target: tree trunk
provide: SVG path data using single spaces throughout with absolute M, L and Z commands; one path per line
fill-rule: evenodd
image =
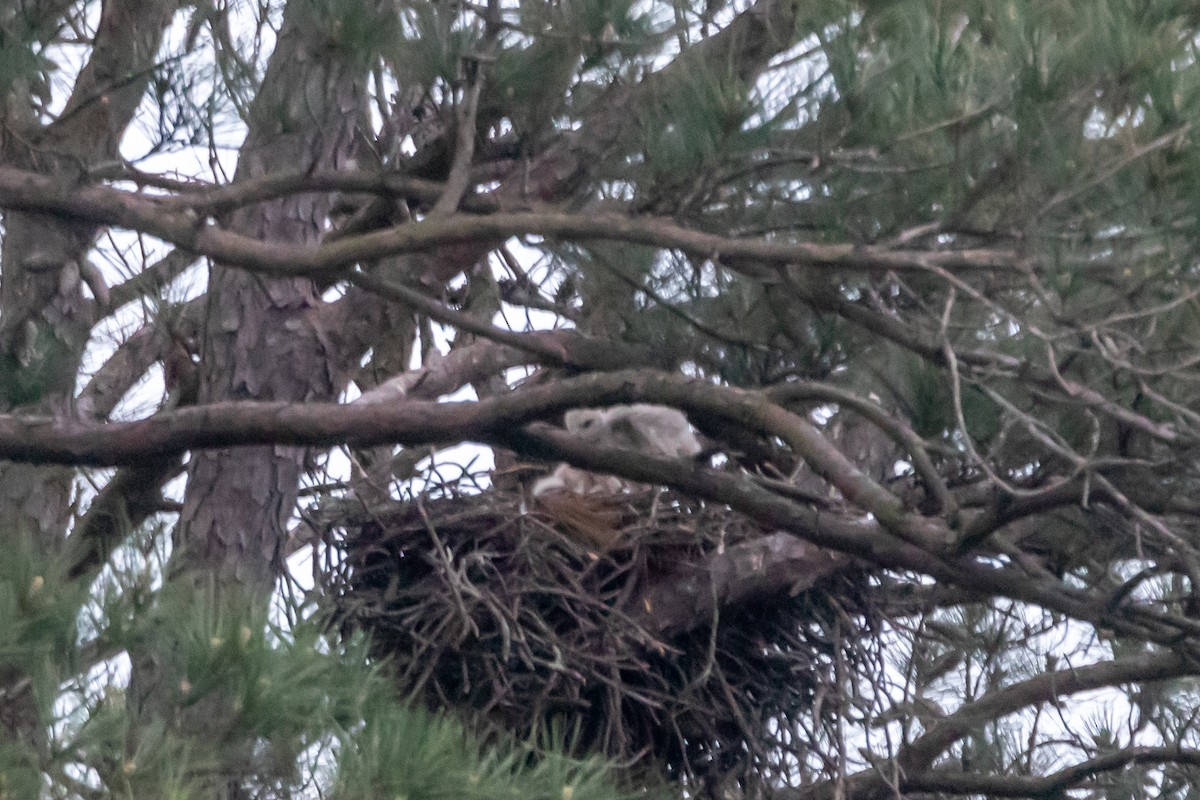
M 309 279 L 267 279 L 217 265 L 211 271 L 208 288 L 209 313 L 202 343 L 200 403 L 234 399 L 315 401 L 332 399 L 340 386 L 336 332 L 325 331 L 321 292 Z M 218 584 L 236 581 L 265 596 L 281 571 L 281 547 L 304 465 L 304 451 L 296 448 L 261 447 L 196 453 L 188 469 L 188 488 L 175 542 L 172 572 L 198 572 L 215 576 Z M 327 36 L 298 10 L 305 4 L 289 4 L 283 28 L 260 92 L 251 109 L 248 136 L 240 154 L 236 179 L 306 168 L 317 170 L 343 167 L 351 151 L 364 94 L 364 70 L 329 55 Z M 264 203 L 237 212 L 227 223 L 233 230 L 266 241 L 316 245 L 328 214 L 329 197 L 312 193 Z
M 95 237 L 94 227 L 16 212 L 5 214 L 0 291 L 0 407 L 29 414 L 70 415 L 77 374 L 93 323 L 93 304 L 84 297 L 80 268 Z M 26 81 L 16 81 L 0 110 L 0 162 L 53 175 L 67 181 L 77 180 L 92 165 L 117 158 L 119 143 L 145 93 L 166 27 L 178 6 L 177 0 L 116 0 L 104 3 L 90 60 L 80 72 L 63 113 L 51 125 L 41 125 L 32 102 L 32 88 Z M 46 467 L 0 462 L 0 531 L 32 537 L 42 549 L 53 553 L 61 548 L 72 515 L 73 471 L 62 467 Z M 45 740 L 37 704 L 25 677 L 0 666 L 0 737 L 38 744 Z M 70 4 L 48 2 L 24 8 L 26 18 L 41 12 L 40 26 L 52 31 Z
M 300 477 L 306 466 L 303 447 L 255 447 L 196 452 L 189 463 L 187 488 L 168 569 L 169 593 L 209 589 L 218 604 L 247 597 L 262 606 L 282 571 L 286 526 L 295 505 Z M 318 288 L 310 279 L 270 279 L 214 264 L 208 280 L 208 312 L 202 338 L 199 401 L 244 400 L 332 400 L 341 385 L 340 334 L 326 330 L 326 310 Z M 322 170 L 343 168 L 352 149 L 365 92 L 365 62 L 336 51 L 329 26 L 313 19 L 311 4 L 290 3 L 262 86 L 250 110 L 248 134 L 239 156 L 236 179 L 306 168 Z M 236 732 L 234 699 L 218 691 L 179 712 L 182 669 L 174 631 L 164 631 L 144 652 L 135 655 L 129 695 L 132 710 L 148 722 L 160 718 L 186 732 L 189 739 L 213 747 L 223 768 L 210 787 L 220 796 L 244 796 L 243 782 L 258 749 L 253 741 Z M 325 226 L 330 197 L 307 193 L 237 210 L 224 225 L 260 240 L 295 245 L 316 245 Z

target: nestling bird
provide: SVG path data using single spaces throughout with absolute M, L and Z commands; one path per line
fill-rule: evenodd
M 683 413 L 671 407 L 649 404 L 615 405 L 604 409 L 578 409 L 567 412 L 564 423 L 567 431 L 585 440 L 596 444 L 636 450 L 640 452 L 677 458 L 696 456 L 703 448 Z M 627 485 L 615 476 L 601 476 L 561 463 L 551 474 L 538 480 L 531 491 L 535 497 L 555 491 L 564 491 L 579 494 L 609 494 L 618 492 Z
M 577 409 L 567 412 L 564 422 L 568 431 L 595 443 L 641 450 L 672 457 L 693 456 L 701 452 L 702 448 L 683 412 L 666 406 L 649 404 L 616 405 L 605 409 Z

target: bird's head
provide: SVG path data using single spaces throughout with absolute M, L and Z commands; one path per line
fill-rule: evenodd
M 568 432 L 579 434 L 597 430 L 603 427 L 604 416 L 602 411 L 597 409 L 574 409 L 567 412 L 565 416 L 565 427 Z

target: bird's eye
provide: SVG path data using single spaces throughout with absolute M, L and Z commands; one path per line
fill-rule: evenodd
M 596 420 L 590 419 L 582 421 L 581 428 L 585 429 L 590 427 L 594 425 L 595 421 Z

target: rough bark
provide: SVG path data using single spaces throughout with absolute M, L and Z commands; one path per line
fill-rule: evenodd
M 339 384 L 336 362 L 330 358 L 338 332 L 323 329 L 319 291 L 311 279 L 264 279 L 217 265 L 211 272 L 208 289 L 208 318 L 202 345 L 200 403 L 231 399 L 311 401 L 332 399 Z M 282 446 L 200 453 L 189 465 L 187 492 L 177 534 L 173 570 L 215 576 L 217 583 L 236 582 L 268 594 L 281 570 L 280 552 L 304 463 L 304 450 Z M 325 31 L 315 30 L 292 3 L 260 91 L 252 107 L 248 135 L 240 154 L 236 178 L 255 177 L 294 169 L 299 165 L 325 170 L 345 166 L 364 96 L 364 69 L 330 53 Z M 312 246 L 318 241 L 330 206 L 327 194 L 304 194 L 264 203 L 234 212 L 227 227 L 260 241 Z
M 93 226 L 28 213 L 8 212 L 4 218 L 5 233 L 0 261 L 0 373 L 5 391 L 0 403 L 5 409 L 59 416 L 70 414 L 76 376 L 92 326 L 92 307 L 83 294 L 81 268 L 96 231 Z M 178 6 L 177 0 L 122 0 L 104 3 L 89 62 L 82 68 L 63 113 L 49 125 L 41 124 L 26 82 L 17 81 L 4 103 L 0 131 L 0 163 L 34 170 L 68 183 L 81 179 L 91 165 L 112 159 L 150 80 L 164 31 Z M 11 534 L 31 536 L 48 552 L 61 548 L 72 513 L 73 471 L 59 467 L 0 462 L 0 528 Z M 0 673 L 0 736 L 39 744 L 43 739 L 37 703 L 28 681 L 8 670 Z M 28 7 L 25 14 L 42 15 L 42 26 L 52 30 L 68 4 L 48 2 Z
M 188 483 L 168 568 L 171 593 L 206 587 L 219 598 L 247 597 L 264 603 L 282 571 L 287 522 L 294 509 L 306 451 L 298 447 L 266 446 L 195 453 L 188 466 Z M 210 271 L 201 344 L 199 403 L 227 400 L 276 400 L 300 402 L 332 399 L 341 383 L 338 332 L 324 329 L 321 290 L 310 278 L 263 278 L 217 264 Z M 344 168 L 350 152 L 364 95 L 365 61 L 334 45 L 328 27 L 313 19 L 311 6 L 289 3 L 273 55 L 249 115 L 247 137 L 241 149 L 235 178 L 257 177 L 293 170 L 299 165 L 317 170 Z M 216 693 L 176 714 L 182 665 L 170 631 L 166 631 L 143 652 L 135 655 L 129 698 L 135 714 L 204 732 L 222 766 L 209 786 L 217 796 L 245 797 L 244 775 L 262 772 L 251 766 L 258 747 L 227 724 L 237 717 L 232 698 Z M 222 221 L 227 227 L 261 242 L 310 247 L 318 242 L 328 215 L 330 195 L 309 192 L 239 208 Z
M 80 269 L 96 228 L 40 215 L 10 212 L 6 214 L 0 294 L 0 355 L 9 386 L 19 385 L 24 391 L 9 390 L 4 407 L 58 414 L 68 413 L 76 375 L 92 322 L 90 304 L 84 299 Z M 116 157 L 122 136 L 143 96 L 166 27 L 178 5 L 176 0 L 127 0 L 104 5 L 90 60 L 79 75 L 63 114 L 49 126 L 40 125 L 31 107 L 15 101 L 9 102 L 4 127 L 11 134 L 0 140 L 0 160 L 7 164 L 32 169 L 68 182 L 80 179 L 89 165 Z M 35 534 L 45 546 L 56 550 L 63 537 L 71 510 L 72 473 L 58 469 L 0 464 L 0 527 Z

